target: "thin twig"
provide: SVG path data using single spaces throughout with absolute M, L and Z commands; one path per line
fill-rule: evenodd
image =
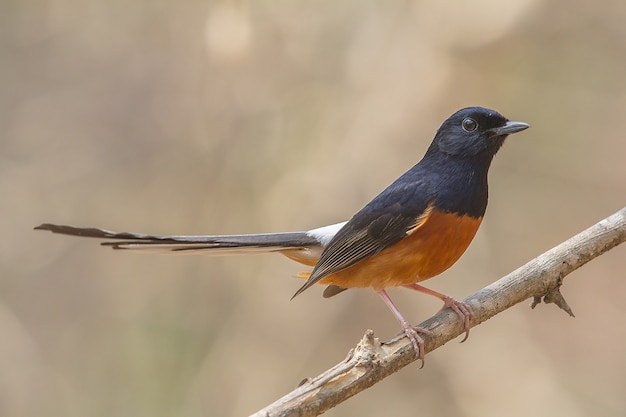
M 540 302 L 553 303 L 574 316 L 559 290 L 565 276 L 596 257 L 626 241 L 626 207 L 541 255 L 499 280 L 463 300 L 472 306 L 476 316 L 472 321 L 473 327 L 520 302 L 533 297 L 533 308 Z M 316 416 L 369 387 L 415 360 L 415 353 L 410 341 L 402 336 L 386 342 L 380 342 L 369 329 L 363 338 L 345 360 L 314 378 L 308 379 L 297 388 L 272 404 L 254 414 L 253 417 Z M 426 352 L 430 352 L 453 339 L 463 332 L 463 326 L 455 314 L 448 309 L 440 312 L 419 325 L 432 331 L 432 335 L 424 336 Z

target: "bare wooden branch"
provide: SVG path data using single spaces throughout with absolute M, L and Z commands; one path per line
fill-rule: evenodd
M 533 308 L 538 302 L 555 303 L 573 316 L 559 290 L 565 276 L 596 257 L 626 241 L 626 207 L 541 255 L 504 277 L 465 299 L 472 307 L 476 315 L 471 326 L 477 325 L 520 302 L 533 297 Z M 259 417 L 316 416 L 369 387 L 415 360 L 415 351 L 406 337 L 400 337 L 381 343 L 374 335 L 373 331 L 369 330 L 345 360 L 314 378 L 305 380 L 298 388 L 253 415 Z M 430 352 L 453 339 L 463 332 L 462 324 L 450 309 L 440 312 L 419 325 L 433 331 L 432 336 L 424 336 L 426 352 Z

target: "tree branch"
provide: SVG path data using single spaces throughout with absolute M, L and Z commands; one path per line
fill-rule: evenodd
M 471 305 L 476 316 L 472 321 L 472 326 L 476 326 L 497 314 L 529 298 L 533 298 L 532 308 L 540 302 L 553 303 L 573 315 L 559 290 L 565 276 L 591 260 L 625 241 L 626 237 L 626 207 L 541 255 L 499 280 L 463 300 Z M 369 329 L 357 346 L 351 350 L 346 359 L 318 376 L 304 381 L 299 387 L 267 407 L 255 413 L 252 417 L 316 416 L 369 387 L 415 360 L 415 352 L 407 338 L 403 336 L 381 343 Z M 424 336 L 426 352 L 430 352 L 453 339 L 463 332 L 462 324 L 451 310 L 447 308 L 419 325 L 432 331 L 432 335 Z

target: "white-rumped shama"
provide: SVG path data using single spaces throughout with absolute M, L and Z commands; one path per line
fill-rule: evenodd
M 371 288 L 375 290 L 401 323 L 417 354 L 423 364 L 424 342 L 418 333 L 429 333 L 426 329 L 411 326 L 403 317 L 386 292 L 386 288 L 402 286 L 438 297 L 462 319 L 467 339 L 473 314 L 470 306 L 445 295 L 423 287 L 417 283 L 442 273 L 457 261 L 469 245 L 478 229 L 486 209 L 488 197 L 487 174 L 492 160 L 508 135 L 528 128 L 529 124 L 510 121 L 495 111 L 479 107 L 470 107 L 457 111 L 442 124 L 422 160 L 395 181 L 352 217 L 349 221 L 302 232 L 236 235 L 194 236 L 159 236 L 131 233 L 119 233 L 96 228 L 86 228 L 49 224 L 43 224 L 35 228 L 68 235 L 112 239 L 101 244 L 117 249 L 182 253 L 226 253 L 279 252 L 296 261 L 314 267 L 305 284 L 296 291 L 294 297 L 316 283 L 327 284 L 323 297 L 330 297 L 349 288 Z

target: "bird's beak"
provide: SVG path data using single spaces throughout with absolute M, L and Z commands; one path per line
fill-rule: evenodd
M 525 130 L 531 126 L 523 122 L 509 121 L 503 126 L 491 129 L 489 130 L 496 136 L 501 136 L 510 134 Z

